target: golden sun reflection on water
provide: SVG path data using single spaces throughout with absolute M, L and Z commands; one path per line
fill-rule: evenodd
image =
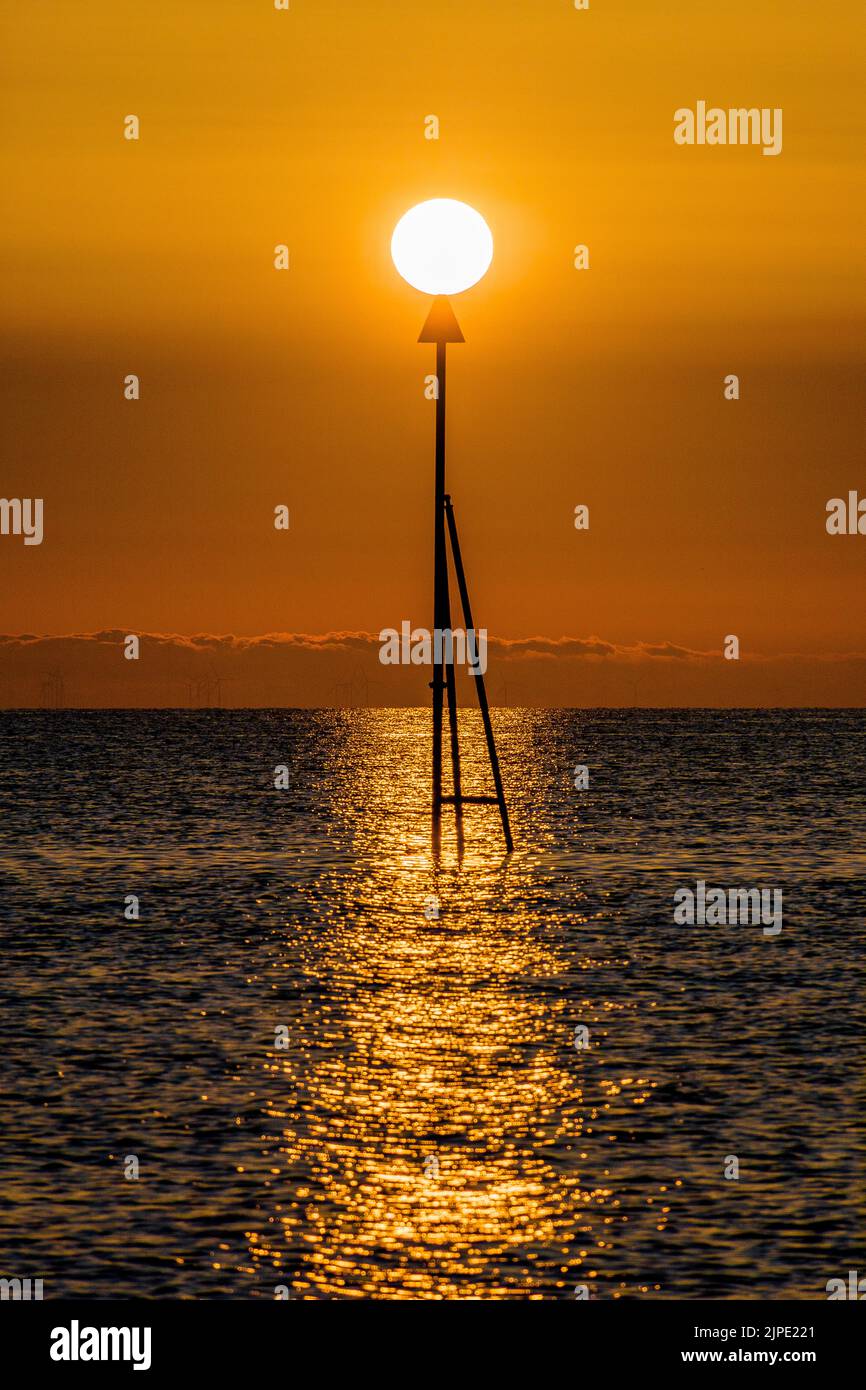
M 0 748 L 6 790 L 0 824 L 4 933 L 3 1268 L 42 1273 L 57 1297 L 298 1298 L 578 1297 L 816 1298 L 863 1224 L 858 1185 L 864 1153 L 859 1123 L 864 851 L 862 713 L 496 710 L 494 716 L 517 851 L 506 858 L 494 806 L 467 809 L 464 854 L 447 819 L 440 858 L 430 854 L 429 711 L 68 711 L 12 712 Z M 751 927 L 683 930 L 670 920 L 675 888 L 711 876 L 718 883 L 784 886 L 785 931 L 770 940 Z M 481 726 L 473 712 L 461 716 L 467 793 L 489 792 Z M 129 888 L 143 889 L 141 921 L 118 923 L 118 905 Z M 725 1181 L 725 1155 L 739 1154 L 743 1181 Z M 591 787 L 575 791 L 574 763 L 592 766 Z M 124 1180 L 127 1154 L 140 1156 L 141 1182 Z M 290 788 L 276 792 L 272 769 L 288 763 Z M 815 772 L 804 791 L 800 766 L 807 755 Z
M 420 711 L 393 711 L 383 738 L 380 711 L 378 728 L 348 727 L 335 776 L 337 817 L 352 831 L 353 871 L 329 879 L 327 919 L 309 966 L 331 1003 L 320 1034 L 299 1051 L 272 1049 L 264 1067 L 272 1106 L 268 1153 L 294 1190 L 269 1213 L 268 1230 L 254 1232 L 249 1259 L 289 1271 L 291 1296 L 463 1297 L 560 1295 L 594 1267 L 625 1221 L 605 1163 L 583 1166 L 585 1141 L 600 1149 L 606 1103 L 586 1104 L 579 1056 L 570 1044 L 574 1023 L 565 978 L 576 966 L 556 932 L 537 930 L 540 922 L 550 923 L 552 903 L 539 902 L 535 860 L 518 810 L 515 855 L 503 856 L 495 807 L 466 814 L 465 852 L 459 856 L 452 824 L 446 827 L 440 859 L 431 855 L 427 723 Z M 481 791 L 480 729 L 468 718 L 465 783 Z M 581 1020 L 602 1023 L 611 1002 L 586 999 Z M 650 1085 L 630 1079 L 634 1102 L 646 1100 Z M 425 916 L 433 899 L 439 917 Z

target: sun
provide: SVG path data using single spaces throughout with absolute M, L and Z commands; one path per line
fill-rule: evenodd
M 420 203 L 405 213 L 396 226 L 391 241 L 391 254 L 398 272 L 413 287 L 431 295 L 451 295 L 463 292 L 481 279 L 491 264 L 493 253 L 493 237 L 482 215 L 467 204 L 453 199 L 437 198 Z

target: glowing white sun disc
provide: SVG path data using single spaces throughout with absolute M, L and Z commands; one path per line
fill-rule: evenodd
M 391 253 L 398 272 L 412 286 L 431 295 L 450 295 L 462 292 L 478 282 L 490 266 L 493 254 L 493 238 L 484 218 L 467 204 L 456 200 L 439 198 L 423 202 L 410 209 L 399 221 L 392 236 Z

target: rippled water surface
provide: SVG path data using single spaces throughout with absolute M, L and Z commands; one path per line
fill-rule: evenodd
M 467 808 L 462 858 L 448 819 L 439 863 L 430 854 L 429 713 L 420 710 L 222 711 L 0 713 L 0 1059 L 0 1276 L 43 1277 L 46 1295 L 273 1298 L 281 1285 L 294 1297 L 573 1297 L 576 1284 L 598 1297 L 823 1297 L 827 1279 L 863 1265 L 863 990 L 866 755 L 863 712 L 495 711 L 517 849 L 505 858 L 494 806 Z M 701 879 L 713 886 L 781 888 L 784 929 L 772 938 L 755 925 L 675 926 L 672 893 Z M 464 792 L 487 792 L 480 724 L 464 714 Z M 590 790 L 574 789 L 576 764 L 590 766 Z M 128 894 L 140 898 L 140 921 L 123 917 Z M 276 765 L 288 765 L 290 789 L 274 789 Z M 739 1180 L 724 1178 L 729 1155 L 739 1159 Z M 129 1155 L 138 1158 L 138 1180 L 123 1177 Z

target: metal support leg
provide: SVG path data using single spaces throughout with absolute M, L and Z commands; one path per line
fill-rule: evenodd
M 507 850 L 513 850 L 513 842 L 492 726 L 483 675 L 479 672 L 474 678 L 495 788 Z M 466 632 L 474 631 L 470 603 L 451 498 L 445 494 L 444 502 L 453 558 L 463 611 Z M 450 674 L 453 681 L 453 666 Z

